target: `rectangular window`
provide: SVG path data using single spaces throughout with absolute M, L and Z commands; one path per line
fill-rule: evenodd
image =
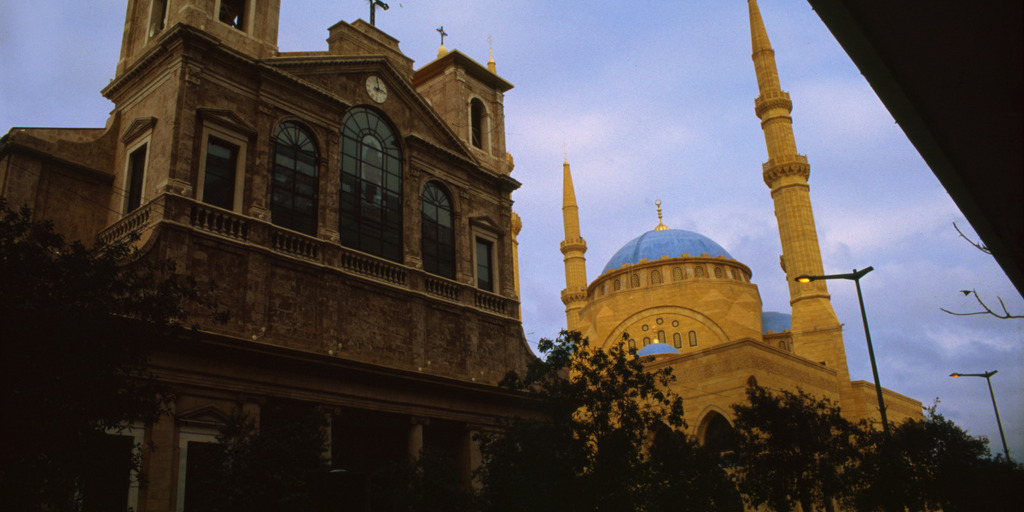
M 238 146 L 211 136 L 208 140 L 202 201 L 208 204 L 231 210 L 234 205 L 236 172 L 239 150 Z
M 150 20 L 149 37 L 152 37 L 164 29 L 166 24 L 167 8 L 167 0 L 155 0 L 151 3 Z
M 493 266 L 493 242 L 480 238 L 476 238 L 476 263 L 477 285 L 479 289 L 494 292 Z
M 130 154 L 128 163 L 127 176 L 125 190 L 126 194 L 125 213 L 129 213 L 141 206 L 146 158 L 147 146 L 144 144 Z

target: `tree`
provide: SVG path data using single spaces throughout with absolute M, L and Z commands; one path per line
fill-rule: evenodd
M 152 346 L 184 333 L 181 325 L 188 320 L 187 311 L 216 312 L 216 305 L 202 300 L 194 282 L 175 273 L 172 265 L 139 260 L 130 239 L 89 249 L 80 242 L 67 243 L 47 222 L 33 221 L 29 210 L 11 211 L 0 197 L 0 325 L 4 330 L 0 351 L 0 406 L 7 416 L 4 427 L 6 440 L 0 448 L 0 494 L 9 510 L 77 510 L 89 506 L 97 463 L 110 448 L 110 435 L 133 423 L 152 422 L 165 411 L 172 394 L 145 366 Z M 127 452 L 117 460 L 127 485 L 129 470 L 138 466 Z
M 502 384 L 536 398 L 538 416 L 529 418 L 514 418 L 506 423 L 502 432 L 482 439 L 484 464 L 480 474 L 484 509 L 498 511 L 523 511 L 686 510 L 681 502 L 677 508 L 662 508 L 667 495 L 685 497 L 694 509 L 716 509 L 717 489 L 729 485 L 725 472 L 714 463 L 714 458 L 697 456 L 701 449 L 683 435 L 682 400 L 667 388 L 672 379 L 670 370 L 646 371 L 642 360 L 620 342 L 605 351 L 592 347 L 579 333 L 563 331 L 556 340 L 541 340 L 538 347 L 547 358 L 533 362 L 523 377 L 511 373 Z M 716 482 L 708 488 L 689 488 L 694 479 L 669 477 L 681 473 L 680 467 L 652 455 L 652 451 L 672 442 L 673 455 L 688 458 L 674 461 L 703 473 L 703 478 Z M 652 435 L 663 430 L 669 441 L 652 445 Z
M 204 477 L 190 482 L 186 497 L 189 509 L 204 512 L 283 512 L 315 510 L 326 510 L 329 502 L 329 462 L 324 455 L 326 443 L 324 434 L 326 416 L 314 406 L 272 400 L 262 407 L 258 429 L 254 418 L 236 410 L 219 435 L 217 448 L 206 454 Z
M 1000 511 L 1018 510 L 1024 494 L 1024 471 L 999 457 L 992 459 L 985 441 L 973 437 L 937 412 L 934 404 L 923 420 L 909 420 L 896 426 L 891 439 L 887 440 L 878 431 L 871 431 L 864 446 L 865 459 L 860 470 L 856 502 L 857 510 L 943 510 L 949 512 L 981 510 Z
M 833 500 L 846 501 L 850 498 L 849 477 L 857 468 L 861 454 L 857 443 L 864 429 L 841 417 L 840 408 L 827 399 L 818 399 L 800 390 L 795 393 L 784 391 L 776 393 L 755 384 L 747 388 L 747 403 L 733 405 L 737 417 L 734 424 L 739 440 L 736 476 L 740 490 L 752 506 L 766 505 L 771 511 L 791 510 L 799 502 L 804 510 L 813 510 L 812 506 L 833 510 Z

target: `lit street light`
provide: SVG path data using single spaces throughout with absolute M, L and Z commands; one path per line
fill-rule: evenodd
M 819 276 L 802 275 L 795 278 L 795 281 L 802 283 L 808 283 L 812 281 L 821 280 L 839 279 L 852 280 L 855 282 L 870 360 L 877 396 L 878 403 L 882 424 L 883 430 L 887 438 L 891 436 L 886 414 L 886 410 L 883 399 L 882 388 L 879 381 L 878 373 L 863 300 L 859 279 L 874 269 L 870 266 L 859 271 L 855 269 L 851 273 Z
M 990 392 L 1002 443 L 1004 448 L 1004 452 L 1007 462 L 1010 462 L 1010 458 L 1004 434 L 1003 429 L 990 378 L 995 374 L 998 373 L 998 370 L 991 371 L 979 374 L 975 373 L 961 373 L 955 372 L 950 374 L 950 376 L 955 378 L 962 377 L 982 377 L 986 379 Z

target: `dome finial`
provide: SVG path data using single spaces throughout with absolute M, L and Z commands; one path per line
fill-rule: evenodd
M 657 208 L 657 212 L 659 221 L 657 226 L 653 229 L 656 231 L 661 231 L 670 229 L 665 225 L 663 224 L 662 219 L 661 202 L 659 198 L 656 198 L 655 204 Z

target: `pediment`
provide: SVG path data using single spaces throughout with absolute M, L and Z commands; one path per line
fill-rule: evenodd
M 230 416 L 214 405 L 211 404 L 179 414 L 177 417 L 178 423 L 187 425 L 214 428 L 218 428 L 228 424 L 230 420 Z
M 349 56 L 322 54 L 318 55 L 287 55 L 264 60 L 265 64 L 286 75 L 297 85 L 305 85 L 314 91 L 328 96 L 339 104 L 345 106 L 365 105 L 380 111 L 393 123 L 403 139 L 408 143 L 426 144 L 475 166 L 481 165 L 462 139 L 458 137 L 430 103 L 417 93 L 408 77 L 397 71 L 384 56 L 369 56 L 365 55 Z M 387 99 L 382 103 L 377 103 L 370 99 L 366 91 L 365 81 L 371 74 L 380 77 L 387 89 Z
M 488 216 L 475 216 L 469 218 L 470 225 L 492 232 L 492 233 L 503 234 L 503 230 L 501 228 L 493 219 Z
M 120 138 L 121 142 L 127 144 L 141 134 L 151 130 L 155 125 L 158 120 L 154 117 L 141 117 L 135 119 L 124 132 Z
M 197 112 L 200 119 L 206 122 L 217 124 L 236 132 L 248 135 L 254 135 L 257 129 L 249 122 L 232 111 L 224 109 L 220 109 L 200 108 Z

